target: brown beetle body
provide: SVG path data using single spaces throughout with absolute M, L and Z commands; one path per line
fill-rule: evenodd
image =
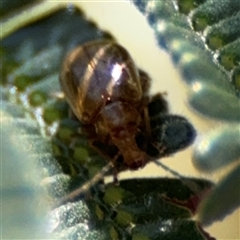
M 130 103 L 138 103 L 142 97 L 142 91 L 138 73 L 133 61 L 127 51 L 118 44 L 107 41 L 99 41 L 95 42 L 91 42 L 77 48 L 68 55 L 64 63 L 63 70 L 60 77 L 60 81 L 69 103 L 73 111 L 82 123 L 87 124 L 92 124 L 96 119 L 101 109 L 109 102 L 122 101 Z
M 75 49 L 68 55 L 64 61 L 60 77 L 60 83 L 65 94 L 67 100 L 73 112 L 83 125 L 83 129 L 89 136 L 90 143 L 96 150 L 109 159 L 118 170 L 130 168 L 135 170 L 144 166 L 151 160 L 155 160 L 169 155 L 187 147 L 194 141 L 196 133 L 194 129 L 190 123 L 184 118 L 180 116 L 168 114 L 168 110 L 167 103 L 160 93 L 150 97 L 148 95 L 150 80 L 147 74 L 137 68 L 128 52 L 121 46 L 114 42 L 106 41 L 95 41 L 85 44 Z
M 137 69 L 131 57 L 125 49 L 116 43 L 105 41 L 94 41 L 86 44 L 77 48 L 68 55 L 64 63 L 60 78 L 60 82 L 66 96 L 66 98 L 74 113 L 81 122 L 86 125 L 94 125 L 96 134 L 100 141 L 114 145 L 119 149 L 119 155 L 123 155 L 123 164 L 132 169 L 136 169 L 144 166 L 149 159 L 145 152 L 141 151 L 136 144 L 135 137 L 144 120 L 142 119 L 143 103 L 146 99 L 143 97 L 142 86 L 146 88 L 146 78 L 142 83 Z

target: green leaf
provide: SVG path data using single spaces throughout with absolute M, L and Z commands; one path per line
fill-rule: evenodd
M 188 102 L 191 107 L 203 116 L 219 121 L 225 122 L 228 126 L 223 128 L 219 128 L 208 135 L 202 136 L 199 145 L 196 146 L 194 154 L 194 163 L 201 169 L 207 171 L 213 171 L 219 168 L 230 164 L 234 161 L 239 161 L 240 157 L 239 134 L 240 111 L 239 88 L 239 61 L 240 33 L 239 29 L 240 1 L 198 0 L 158 1 L 148 1 L 138 0 L 133 2 L 146 17 L 149 23 L 154 30 L 160 47 L 163 47 L 172 56 L 172 60 L 182 74 L 182 78 L 189 88 Z M 239 205 L 239 198 L 235 197 L 236 185 L 238 178 L 236 174 L 229 173 L 228 187 L 233 191 L 233 195 L 228 195 L 229 200 L 222 203 L 212 210 L 210 206 L 202 215 L 203 222 L 209 224 L 216 220 L 222 219 L 228 214 L 228 210 L 236 209 Z M 224 199 L 225 193 L 223 180 L 209 198 L 205 202 L 209 201 L 209 206 L 217 199 Z
M 208 225 L 217 220 L 221 220 L 222 219 L 227 215 L 231 214 L 234 210 L 238 208 L 240 204 L 240 193 L 238 187 L 236 187 L 236 183 L 239 183 L 240 179 L 240 167 L 238 166 L 228 174 L 221 182 L 211 194 L 207 200 L 202 203 L 200 214 L 199 219 L 200 217 L 200 221 L 205 225 Z M 221 201 L 219 201 L 219 196 L 221 196 Z M 221 194 L 224 192 L 226 194 Z
M 40 134 L 39 129 L 35 121 L 24 118 L 24 112 L 18 107 L 8 102 L 0 100 L 1 108 L 0 112 L 1 116 L 1 125 L 0 129 L 1 141 L 1 162 L 0 166 L 1 174 L 1 216 L 0 223 L 2 228 L 1 237 L 5 239 L 11 239 L 22 238 L 20 239 L 35 238 L 42 239 L 46 237 L 44 217 L 46 216 L 48 210 L 47 205 L 47 194 L 41 187 L 40 182 L 44 173 L 44 169 L 39 164 L 42 158 L 47 156 L 50 160 L 51 153 L 49 148 L 49 144 Z M 55 173 L 59 169 L 55 162 Z

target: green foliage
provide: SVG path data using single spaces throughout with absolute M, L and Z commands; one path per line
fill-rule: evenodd
M 136 5 L 145 16 L 154 30 L 160 46 L 165 48 L 168 53 L 172 56 L 173 61 L 182 73 L 183 79 L 189 87 L 189 93 L 188 100 L 191 107 L 204 116 L 226 123 L 226 127 L 220 127 L 202 138 L 195 150 L 194 157 L 194 161 L 196 166 L 205 171 L 213 171 L 223 166 L 229 165 L 234 161 L 239 162 L 240 156 L 239 133 L 240 110 L 239 99 L 239 40 L 240 34 L 239 29 L 240 5 L 240 1 L 229 1 L 207 0 L 203 1 L 193 0 L 180 0 L 176 1 L 133 1 Z M 224 182 L 228 182 L 229 189 L 233 189 L 233 196 L 229 196 L 229 201 L 219 204 L 217 208 L 213 210 L 213 215 L 211 218 L 211 207 L 206 203 L 206 208 L 201 214 L 202 223 L 209 224 L 217 219 L 221 219 L 239 206 L 239 192 L 237 197 L 235 197 L 234 178 L 236 183 L 238 180 L 235 173 L 238 170 L 234 168 L 216 190 L 206 201 L 212 202 L 218 198 L 222 199 L 226 192 L 222 191 Z

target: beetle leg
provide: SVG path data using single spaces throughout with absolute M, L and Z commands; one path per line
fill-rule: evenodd
M 67 202 L 71 202 L 78 197 L 85 194 L 94 186 L 100 181 L 104 178 L 104 177 L 110 170 L 114 168 L 114 166 L 113 162 L 108 162 L 108 164 L 103 167 L 100 172 L 97 173 L 92 179 L 88 181 L 80 187 L 76 189 L 70 193 L 66 196 L 59 200 L 53 207 L 53 209 L 67 203 Z
M 151 134 L 151 129 L 150 120 L 149 116 L 148 109 L 146 106 L 143 111 L 143 115 L 144 123 L 145 123 L 144 125 L 146 128 L 146 133 L 149 138 L 150 138 Z
M 139 76 L 142 90 L 143 96 L 148 96 L 149 94 L 150 84 L 151 80 L 147 73 L 140 69 L 138 69 L 139 71 Z

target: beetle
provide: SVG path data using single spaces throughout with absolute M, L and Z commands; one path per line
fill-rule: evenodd
M 151 79 L 145 72 L 137 68 L 132 58 L 126 49 L 114 41 L 104 40 L 99 40 L 86 43 L 72 50 L 66 57 L 63 63 L 60 75 L 60 84 L 65 95 L 67 101 L 75 115 L 83 125 L 84 132 L 88 135 L 90 145 L 103 155 L 109 159 L 117 170 L 127 169 L 136 170 L 144 167 L 147 163 L 160 157 L 167 156 L 190 145 L 193 141 L 195 137 L 195 131 L 191 124 L 183 117 L 169 114 L 167 103 L 163 94 L 158 93 L 154 96 L 149 96 L 149 91 Z

